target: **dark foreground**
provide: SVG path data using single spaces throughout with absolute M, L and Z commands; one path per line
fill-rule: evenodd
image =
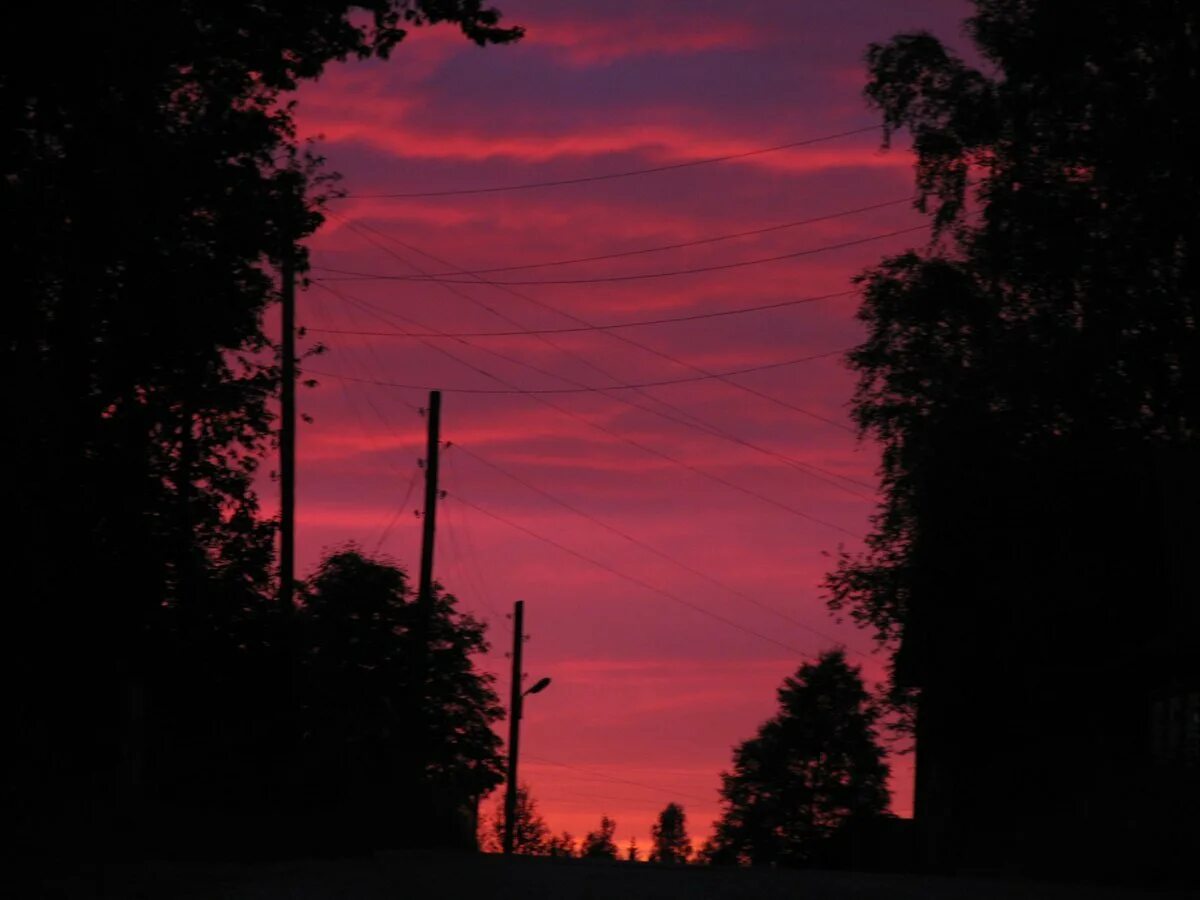
M 135 900 L 352 900 L 564 900 L 742 900 L 877 900 L 906 900 L 956 898 L 1043 900 L 1115 900 L 1138 897 L 1182 898 L 1199 896 L 1193 891 L 1072 886 L 989 879 L 832 872 L 683 867 L 542 858 L 504 859 L 496 856 L 447 853 L 386 853 L 367 858 L 248 864 L 167 863 L 111 867 L 85 875 L 59 877 L 19 896 L 67 898 L 129 898 Z

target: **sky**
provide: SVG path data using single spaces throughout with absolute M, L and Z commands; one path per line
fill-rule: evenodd
M 776 711 L 776 688 L 806 660 L 840 644 L 872 685 L 884 679 L 884 661 L 866 634 L 829 614 L 819 586 L 837 551 L 859 549 L 876 501 L 877 447 L 857 435 L 849 414 L 855 380 L 842 355 L 863 337 L 851 278 L 884 257 L 926 241 L 925 219 L 911 208 L 912 158 L 903 135 L 883 151 L 878 117 L 862 99 L 867 45 L 922 28 L 963 49 L 964 0 L 843 0 L 837 4 L 772 0 L 672 3 L 497 0 L 506 23 L 526 26 L 526 38 L 513 46 L 477 48 L 450 28 L 416 29 L 388 60 L 339 64 L 298 93 L 297 125 L 343 180 L 325 226 L 309 242 L 313 282 L 297 300 L 304 347 L 327 347 L 303 365 L 318 385 L 300 390 L 297 514 L 298 569 L 304 575 L 328 548 L 352 541 L 418 570 L 425 406 L 430 388 L 443 390 L 443 450 L 435 575 L 469 612 L 488 622 L 492 649 L 480 663 L 507 704 L 512 602 L 525 601 L 527 684 L 548 675 L 554 683 L 526 702 L 520 773 L 551 829 L 581 836 L 609 815 L 619 844 L 648 847 L 651 824 L 668 801 L 682 803 L 697 847 L 720 812 L 717 788 L 735 747 Z M 893 810 L 911 815 L 912 757 L 893 757 Z M 480 332 L 552 332 L 478 337 Z

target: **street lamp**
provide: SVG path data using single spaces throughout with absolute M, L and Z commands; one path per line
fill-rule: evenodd
M 521 691 L 522 676 L 523 614 L 523 601 L 516 601 L 514 605 L 513 621 L 514 625 L 514 640 L 512 656 L 512 685 L 510 697 L 510 730 L 508 746 L 508 766 L 505 803 L 505 818 L 503 852 L 506 856 L 512 855 L 514 845 L 520 722 L 523 712 L 523 697 L 542 692 L 551 682 L 550 677 L 543 677 L 528 689 Z

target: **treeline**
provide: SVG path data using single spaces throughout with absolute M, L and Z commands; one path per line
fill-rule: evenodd
M 688 834 L 684 808 L 677 802 L 666 805 L 651 828 L 652 844 L 646 858 L 649 862 L 742 865 L 897 867 L 910 866 L 907 824 L 888 813 L 887 766 L 879 735 L 881 709 L 863 684 L 859 668 L 848 663 L 842 650 L 833 650 L 804 665 L 778 689 L 778 712 L 758 729 L 757 735 L 735 747 L 732 770 L 721 774 L 721 816 L 713 825 L 713 836 L 695 851 Z M 553 834 L 538 811 L 526 785 L 518 789 L 514 831 L 514 850 L 517 854 L 639 861 L 643 856 L 633 839 L 621 850 L 614 840 L 617 824 L 607 816 L 578 843 L 570 833 Z M 483 849 L 497 852 L 502 847 L 505 825 L 502 808 L 498 807 L 480 833 Z
M 244 830 L 252 847 L 294 847 L 306 837 L 302 811 L 312 798 L 293 761 L 367 780 L 383 771 L 377 757 L 398 742 L 394 716 L 415 716 L 435 733 L 448 725 L 409 676 L 410 697 L 382 685 L 383 671 L 337 666 L 328 648 L 360 645 L 375 614 L 403 617 L 407 601 L 339 625 L 319 612 L 325 593 L 347 570 L 323 569 L 305 586 L 305 608 L 294 617 L 277 608 L 273 545 L 277 524 L 262 515 L 253 485 L 275 442 L 278 348 L 263 317 L 280 296 L 275 273 L 285 259 L 303 274 L 307 259 L 301 242 L 318 228 L 331 181 L 320 160 L 296 140 L 290 92 L 347 57 L 387 57 L 412 28 L 443 22 L 480 44 L 516 40 L 522 31 L 498 25 L 498 13 L 478 0 L 86 5 L 56 23 L 49 44 L 32 38 L 45 30 L 39 10 L 14 10 L 0 31 L 0 199 L 10 234 L 2 249 L 7 293 L 0 349 L 5 391 L 6 440 L 0 442 L 0 502 L 16 525 L 5 545 L 6 651 L 0 655 L 0 689 L 12 736 L 1 790 L 19 855 L 136 853 L 150 844 L 183 848 Z M 409 759 L 428 758 L 429 783 L 470 790 L 493 779 L 490 739 L 473 737 L 481 762 L 439 759 L 432 746 L 409 750 Z M 440 596 L 434 624 L 453 648 L 431 660 L 461 673 L 483 634 Z M 366 731 L 335 751 L 329 739 L 338 716 L 360 704 Z M 399 668 L 400 649 L 384 669 L 390 678 Z

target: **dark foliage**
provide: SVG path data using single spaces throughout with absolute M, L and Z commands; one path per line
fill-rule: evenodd
M 829 651 L 815 663 L 806 663 L 778 689 L 779 713 L 760 727 L 757 736 L 735 748 L 733 772 L 723 773 L 721 792 L 724 810 L 704 855 L 712 863 L 804 865 L 820 861 L 823 848 L 838 831 L 849 824 L 881 816 L 888 805 L 887 766 L 874 729 L 878 714 L 863 685 L 858 669 L 847 665 L 842 651 Z
M 18 638 L 4 655 L 5 704 L 18 737 L 4 792 L 26 841 L 57 846 L 120 843 L 150 803 L 172 795 L 204 722 L 226 735 L 219 757 L 230 760 L 284 727 L 271 712 L 284 684 L 280 632 L 267 603 L 274 527 L 260 520 L 251 481 L 273 439 L 268 402 L 278 377 L 262 316 L 276 297 L 270 266 L 286 254 L 305 264 L 299 241 L 318 227 L 320 201 L 330 188 L 317 159 L 296 144 L 287 92 L 337 59 L 388 55 L 411 26 L 451 21 L 478 43 L 516 39 L 479 0 L 375 0 L 297 4 L 271 1 L 258 3 L 86 4 L 48 23 L 44 9 L 10 11 L 0 38 L 0 193 L 9 234 L 4 253 L 8 303 L 0 349 L 0 371 L 8 385 L 6 420 L 15 426 L 3 445 L 3 506 L 24 516 L 7 553 L 17 574 L 7 631 Z M 242 760 L 236 782 L 251 783 L 272 765 Z
M 550 837 L 547 843 L 547 855 L 554 857 L 569 858 L 576 856 L 577 851 L 575 839 L 571 833 L 564 831 L 559 835 Z
M 324 836 L 358 846 L 429 843 L 473 843 L 473 815 L 478 800 L 503 780 L 500 741 L 490 726 L 504 715 L 490 677 L 475 670 L 472 657 L 487 651 L 483 625 L 455 608 L 456 599 L 437 588 L 429 626 L 419 625 L 420 609 L 403 568 L 365 557 L 352 546 L 328 555 L 304 586 L 297 625 L 301 658 L 298 665 L 299 771 L 294 783 L 302 785 L 313 815 L 337 820 Z M 428 634 L 427 652 L 418 654 L 416 642 L 421 633 Z M 425 805 L 427 810 L 414 818 L 412 811 Z M 402 830 L 407 822 L 416 829 L 410 834 Z
M 1183 511 L 1200 496 L 1193 474 L 1200 395 L 1197 153 L 1200 149 L 1200 9 L 1188 2 L 979 0 L 967 30 L 986 66 L 976 71 L 927 34 L 906 34 L 870 48 L 868 94 L 890 129 L 905 129 L 915 141 L 919 206 L 933 215 L 939 237 L 930 247 L 889 258 L 863 276 L 866 341 L 849 356 L 859 375 L 855 411 L 860 427 L 883 444 L 882 501 L 864 554 L 844 555 L 827 582 L 831 602 L 894 647 L 893 701 L 918 714 L 919 816 L 938 824 L 926 847 L 934 858 L 971 864 L 1128 865 L 1153 843 L 1178 848 L 1195 829 L 1196 778 L 1151 772 L 1147 729 L 1153 697 L 1200 689 L 1194 651 L 1181 636 L 1195 631 L 1194 582 L 1175 558 L 1197 539 L 1195 517 Z M 1145 838 L 1149 822 L 1190 819 L 1188 828 Z M 1134 596 L 1153 597 L 1153 612 L 1129 613 Z M 1104 812 L 1094 804 L 1096 784 L 1105 784 Z
M 602 816 L 599 827 L 596 831 L 587 833 L 582 842 L 579 855 L 585 858 L 618 859 L 618 849 L 613 838 L 616 826 L 615 822 L 606 816 Z
M 520 855 L 533 855 L 570 856 L 570 844 L 564 845 L 559 839 L 551 837 L 549 829 L 541 815 L 527 785 L 521 784 L 517 790 L 514 821 L 513 853 Z M 503 852 L 506 827 L 503 797 L 498 801 L 490 822 L 489 832 L 486 836 L 485 848 L 492 852 Z
M 687 833 L 685 812 L 680 804 L 670 803 L 660 812 L 657 822 L 652 826 L 651 833 L 653 844 L 649 858 L 650 862 L 677 863 L 686 863 L 692 853 L 692 846 Z

